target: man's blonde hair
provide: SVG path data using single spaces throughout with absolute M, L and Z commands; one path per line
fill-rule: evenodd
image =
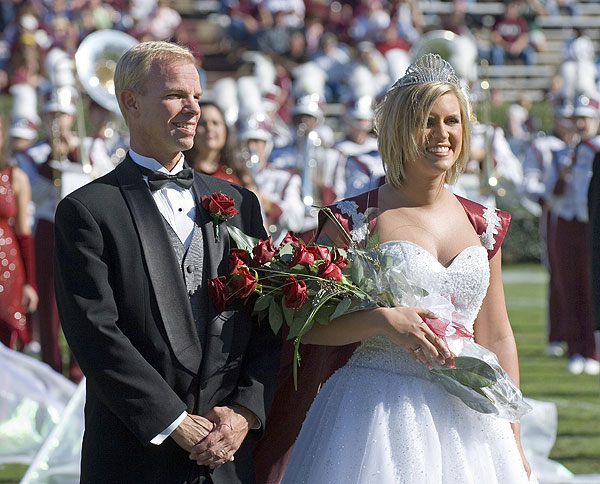
M 457 161 L 446 174 L 445 183 L 453 184 L 468 162 L 471 124 L 470 120 L 471 112 L 470 104 L 466 93 L 457 85 L 444 82 L 424 82 L 396 88 L 390 89 L 383 100 L 376 108 L 374 124 L 378 137 L 378 146 L 385 170 L 387 181 L 397 187 L 401 185 L 405 178 L 405 167 L 407 163 L 413 162 L 423 155 L 426 141 L 425 134 L 429 115 L 434 103 L 443 95 L 447 93 L 454 93 L 459 101 L 462 129 L 462 145 Z
M 146 94 L 146 83 L 151 69 L 154 64 L 163 64 L 167 65 L 174 62 L 184 60 L 196 64 L 195 57 L 189 49 L 183 46 L 177 44 L 164 41 L 150 41 L 140 43 L 132 47 L 121 56 L 117 63 L 114 76 L 115 92 L 121 112 L 125 117 L 125 110 L 121 103 L 120 95 L 123 90 L 129 89 L 141 94 Z

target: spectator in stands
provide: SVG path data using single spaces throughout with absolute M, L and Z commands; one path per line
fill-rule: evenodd
M 409 53 L 410 49 L 410 45 L 407 40 L 399 35 L 399 30 L 397 24 L 391 23 L 384 31 L 382 40 L 375 43 L 375 46 L 380 53 L 384 56 L 389 50 L 396 49 L 400 49 Z
M 521 15 L 526 20 L 529 36 L 529 41 L 531 45 L 536 52 L 546 52 L 548 49 L 545 35 L 538 23 L 538 17 L 548 16 L 548 11 L 542 0 L 525 0 L 521 7 Z
M 288 52 L 290 48 L 290 44 L 292 33 L 297 27 L 292 26 L 288 21 L 289 16 L 292 15 L 293 7 L 290 3 L 283 1 L 274 1 L 269 3 L 269 9 L 273 17 L 273 23 L 262 31 L 258 36 L 258 46 L 261 51 L 269 54 L 282 55 Z
M 362 0 L 361 5 L 363 12 L 356 16 L 350 28 L 349 35 L 355 42 L 366 41 L 375 42 L 382 39 L 382 32 L 390 24 L 391 20 L 389 15 L 384 8 L 381 0 Z
M 520 93 L 517 102 L 510 105 L 507 110 L 507 139 L 514 154 L 521 160 L 524 156 L 524 151 L 531 137 L 531 131 L 530 126 L 536 123 L 532 123 L 530 115 L 530 111 L 532 104 L 531 98 L 525 93 Z
M 312 55 L 319 49 L 319 41 L 325 30 L 324 22 L 326 21 L 329 10 L 328 5 L 323 14 L 322 9 L 313 9 L 313 6 L 309 3 L 306 14 L 304 29 L 304 34 L 306 46 L 305 48 L 308 55 Z
M 0 32 L 4 32 L 7 26 L 12 23 L 17 13 L 18 1 L 7 1 L 5 2 L 0 2 Z
M 206 86 L 206 72 L 203 68 L 203 56 L 202 47 L 198 39 L 197 33 L 195 31 L 195 23 L 188 20 L 182 20 L 179 26 L 176 30 L 173 37 L 173 41 L 188 48 L 192 53 L 196 60 L 196 64 L 199 74 L 201 86 Z
M 79 12 L 78 16 L 80 31 L 82 31 L 84 26 L 86 34 L 90 33 L 97 30 L 106 29 L 112 29 L 116 18 L 116 12 L 110 4 L 101 0 L 88 0 L 87 4 Z
M 135 29 L 135 36 L 144 40 L 171 40 L 182 21 L 180 14 L 172 6 L 172 0 L 157 0 L 156 6 L 152 11 L 149 17 L 139 22 Z
M 285 58 L 291 66 L 303 64 L 309 60 L 309 56 L 307 52 L 306 36 L 302 29 L 296 29 L 291 32 L 288 52 L 284 56 Z M 292 70 L 288 68 L 288 73 Z
M 325 23 L 324 24 L 325 31 L 335 33 L 339 41 L 346 44 L 350 42 L 349 31 L 354 19 L 354 8 L 352 2 L 347 2 L 331 1 L 329 5 L 329 14 Z
M 504 65 L 506 58 L 513 60 L 521 60 L 527 65 L 533 65 L 535 62 L 534 52 L 529 43 L 529 38 L 527 25 L 524 19 L 520 15 L 521 0 L 508 0 L 505 13 L 497 19 L 491 33 L 492 46 L 491 51 L 491 62 L 495 65 Z
M 346 49 L 339 44 L 336 34 L 329 32 L 325 32 L 320 40 L 320 45 L 319 49 L 312 59 L 322 70 L 326 75 L 326 98 L 328 102 L 336 102 L 339 98 L 339 87 L 343 81 L 346 73 L 345 66 L 349 63 L 351 59 Z
M 392 23 L 397 26 L 399 37 L 404 39 L 411 45 L 416 42 L 419 36 L 422 32 L 425 24 L 423 14 L 416 0 L 395 0 L 391 2 L 392 19 Z
M 549 15 L 558 16 L 562 14 L 566 14 L 572 16 L 578 15 L 578 4 L 577 0 L 546 0 L 546 6 L 548 10 Z
M 256 2 L 252 0 L 226 0 L 223 2 L 225 9 L 225 13 L 232 20 L 227 30 L 228 36 L 236 43 L 243 45 L 252 50 L 258 49 L 257 39 L 258 35 L 268 23 L 265 19 L 270 16 L 264 2 Z
M 113 5 L 115 15 L 115 19 L 114 23 L 113 28 L 117 30 L 126 32 L 128 33 L 133 31 L 137 21 L 136 20 L 132 13 L 132 6 L 135 0 L 121 0 Z
M 266 0 L 265 3 L 268 10 L 274 15 L 280 12 L 286 12 L 282 23 L 292 28 L 301 28 L 304 26 L 304 22 L 306 10 L 303 0 Z
M 454 1 L 452 10 L 448 12 L 444 12 L 440 14 L 440 20 L 441 28 L 452 32 L 458 35 L 462 35 L 471 37 L 473 36 L 470 25 L 468 24 L 468 20 L 466 6 L 467 1 L 462 0 L 458 1 Z
M 377 50 L 372 42 L 366 41 L 358 42 L 355 58 L 346 66 L 346 72 L 344 76 L 344 84 L 340 86 L 340 94 L 339 98 L 342 103 L 350 104 L 359 98 L 367 96 L 373 99 L 385 92 L 392 82 L 388 70 L 388 64 L 385 57 Z
M 20 4 L 14 22 L 8 26 L 2 34 L 2 39 L 8 46 L 9 54 L 2 68 L 5 69 L 3 76 L 7 85 L 26 83 L 36 87 L 40 82 L 40 75 L 42 63 L 42 51 L 49 49 L 51 41 L 46 32 L 40 26 L 38 13 L 30 4 Z
M 598 85 L 596 81 L 598 70 L 595 61 L 596 54 L 593 42 L 589 36 L 580 28 L 575 28 L 572 36 L 565 41 L 562 50 L 562 61 L 559 72 L 563 82 L 563 91 L 567 98 L 572 100 L 581 93 L 594 92 L 598 90 Z

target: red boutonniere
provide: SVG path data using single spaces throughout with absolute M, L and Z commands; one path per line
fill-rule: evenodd
M 219 242 L 219 235 L 220 223 L 229 219 L 239 212 L 237 210 L 234 206 L 234 199 L 220 192 L 215 192 L 210 197 L 206 196 L 201 196 L 201 204 L 204 209 L 207 210 L 213 219 L 214 223 L 214 230 L 215 240 Z

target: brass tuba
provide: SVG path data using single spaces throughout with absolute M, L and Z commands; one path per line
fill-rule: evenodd
M 120 110 L 115 96 L 114 75 L 117 62 L 124 52 L 138 43 L 136 39 L 121 31 L 107 29 L 94 32 L 84 38 L 75 54 L 75 62 L 77 75 L 82 86 L 92 100 L 104 108 L 120 116 Z

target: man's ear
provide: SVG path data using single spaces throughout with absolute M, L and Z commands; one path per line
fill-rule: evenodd
M 123 89 L 120 94 L 120 100 L 123 107 L 126 112 L 134 117 L 138 112 L 138 97 L 136 92 L 132 90 L 128 89 Z

